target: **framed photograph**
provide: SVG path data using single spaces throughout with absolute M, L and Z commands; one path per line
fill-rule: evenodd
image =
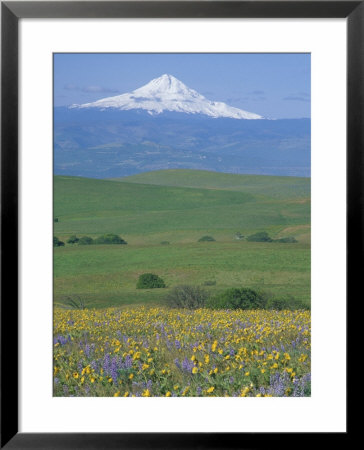
M 200 448 L 260 447 L 281 438 L 282 433 L 300 434 L 303 443 L 314 435 L 347 440 L 347 300 L 354 295 L 362 267 L 363 37 L 364 7 L 362 2 L 189 1 L 79 2 L 9 2 L 2 2 L 2 161 L 1 446 L 7 448 Z

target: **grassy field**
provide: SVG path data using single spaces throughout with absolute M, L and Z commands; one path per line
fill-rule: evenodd
M 196 170 L 174 169 L 148 172 L 118 179 L 114 179 L 117 181 L 134 183 L 197 188 L 239 191 L 256 195 L 260 195 L 283 199 L 290 199 L 297 198 L 307 199 L 310 195 L 310 180 L 306 178 L 279 176 L 245 175 Z
M 120 180 L 103 180 L 58 176 L 54 177 L 54 216 L 59 219 L 54 225 L 54 234 L 64 241 L 71 235 L 96 237 L 105 233 L 120 234 L 129 245 L 98 245 L 88 246 L 68 245 L 54 249 L 54 296 L 56 304 L 63 304 L 68 297 L 80 296 L 91 307 L 119 306 L 142 303 L 157 305 L 169 289 L 180 284 L 203 284 L 211 281 L 217 284 L 208 288 L 215 292 L 230 287 L 251 287 L 271 292 L 275 295 L 291 295 L 308 303 L 310 298 L 310 179 L 303 178 L 239 175 L 186 170 L 167 170 L 137 175 Z M 265 230 L 274 238 L 293 236 L 299 241 L 295 244 L 259 243 L 235 240 L 236 232 L 246 235 Z M 139 290 L 135 287 L 138 276 L 145 272 L 155 272 L 168 284 L 166 289 Z M 196 242 L 202 235 L 212 235 L 217 242 Z M 168 241 L 170 245 L 161 245 L 162 241 Z

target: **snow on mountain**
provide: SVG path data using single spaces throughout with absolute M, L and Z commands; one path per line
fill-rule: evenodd
M 145 85 L 131 92 L 111 97 L 104 98 L 94 102 L 78 105 L 74 104 L 69 108 L 93 108 L 104 109 L 111 108 L 123 110 L 140 109 L 146 110 L 151 114 L 159 114 L 165 111 L 179 112 L 191 114 L 203 114 L 215 118 L 221 117 L 239 119 L 262 119 L 262 116 L 233 107 L 221 102 L 210 101 L 194 90 L 189 88 L 184 84 L 172 75 L 165 74 L 157 78 L 155 78 Z

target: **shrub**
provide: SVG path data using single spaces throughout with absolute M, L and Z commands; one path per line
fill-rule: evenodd
M 211 236 L 207 235 L 206 235 L 204 236 L 203 236 L 197 241 L 200 242 L 211 242 L 216 240 Z
M 231 310 L 240 309 L 250 310 L 253 309 L 262 309 L 266 306 L 267 300 L 264 294 L 255 291 L 249 288 L 231 288 L 218 295 L 210 299 L 207 306 L 214 309 L 233 309 Z
M 285 243 L 297 243 L 298 241 L 293 237 L 284 237 L 286 238 L 282 238 L 274 240 L 274 242 Z
M 79 238 L 76 237 L 76 235 L 72 235 L 67 241 L 67 243 L 71 244 L 75 244 L 75 243 L 79 242 Z
M 204 307 L 207 299 L 209 295 L 205 290 L 198 286 L 181 285 L 176 287 L 166 296 L 165 300 L 168 305 L 175 308 L 180 308 L 195 309 Z
M 159 244 L 164 245 L 168 245 L 171 243 L 168 241 L 163 241 Z
M 247 241 L 254 242 L 270 242 L 274 241 L 269 237 L 268 233 L 263 231 L 264 232 L 258 232 L 254 234 L 247 237 Z
M 164 280 L 157 275 L 150 273 L 145 273 L 141 275 L 140 274 L 136 287 L 138 289 L 142 289 L 161 288 L 165 288 L 166 286 Z
M 62 241 L 60 241 L 58 237 L 54 236 L 53 241 L 53 246 L 56 247 L 64 246 L 66 244 Z
M 127 243 L 125 240 L 118 235 L 109 233 L 110 234 L 105 234 L 95 239 L 94 243 L 97 244 L 122 244 L 126 245 Z
M 86 304 L 85 300 L 81 299 L 79 296 L 71 297 L 68 296 L 66 299 L 66 305 L 72 309 L 78 309 L 82 310 L 86 309 Z
M 83 236 L 79 239 L 78 244 L 79 245 L 90 245 L 94 243 L 92 242 L 94 242 L 92 238 L 88 236 Z
M 55 224 L 56 223 L 60 220 L 56 217 L 54 219 Z
M 310 305 L 298 299 L 296 299 L 292 296 L 288 296 L 284 297 L 273 297 L 268 300 L 267 305 L 267 309 L 278 310 L 297 310 L 301 309 L 308 310 L 310 309 Z
M 235 237 L 236 240 L 243 240 L 244 238 L 244 234 L 243 236 L 240 232 L 236 232 Z

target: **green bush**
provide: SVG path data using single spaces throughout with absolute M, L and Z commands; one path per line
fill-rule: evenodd
M 264 232 L 258 232 L 254 234 L 247 237 L 247 241 L 254 242 L 272 242 L 273 240 L 273 239 L 269 237 L 268 233 L 263 231 Z
M 66 244 L 62 241 L 60 241 L 58 237 L 54 236 L 53 241 L 53 246 L 56 247 L 64 246 Z
M 67 241 L 67 243 L 72 244 L 78 243 L 79 242 L 79 238 L 76 237 L 76 235 L 72 235 Z
M 274 240 L 274 242 L 283 243 L 297 243 L 298 241 L 293 237 L 284 237 L 286 238 L 282 238 Z
M 125 240 L 118 235 L 113 234 L 109 233 L 110 234 L 105 234 L 95 239 L 94 243 L 97 244 L 121 244 L 126 245 L 127 243 Z
M 164 245 L 168 245 L 171 243 L 168 241 L 163 241 L 159 244 Z
M 78 244 L 79 245 L 90 245 L 94 243 L 92 242 L 94 242 L 92 238 L 88 236 L 83 236 L 79 239 Z
M 162 278 L 161 278 L 157 275 L 150 273 L 145 273 L 141 275 L 140 275 L 137 282 L 136 288 L 139 289 L 165 288 L 166 287 L 165 283 Z
M 299 310 L 301 309 L 308 310 L 310 309 L 310 305 L 302 301 L 291 296 L 287 296 L 285 297 L 273 297 L 268 300 L 267 305 L 267 309 L 278 310 Z
M 216 240 L 211 236 L 207 235 L 206 235 L 204 236 L 203 236 L 197 241 L 200 242 L 211 242 Z
M 207 306 L 213 309 L 233 309 L 231 310 L 240 309 L 250 310 L 255 309 L 264 309 L 266 305 L 267 300 L 264 294 L 255 291 L 249 288 L 230 288 L 222 293 L 210 299 Z
M 205 290 L 198 286 L 181 285 L 174 288 L 172 290 L 166 297 L 165 300 L 168 306 L 176 308 L 180 308 L 195 309 L 204 307 L 207 299 L 209 295 Z
M 56 222 L 57 224 L 59 220 L 56 216 L 54 219 L 55 224 Z

